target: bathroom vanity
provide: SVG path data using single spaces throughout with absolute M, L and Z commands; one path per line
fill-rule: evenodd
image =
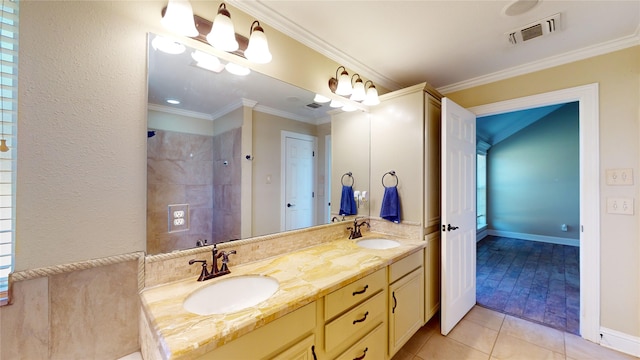
M 389 359 L 424 323 L 424 250 L 426 243 L 418 239 L 395 239 L 400 246 L 383 250 L 362 248 L 353 240 L 341 239 L 231 268 L 232 273 L 209 281 L 197 282 L 196 277 L 147 289 L 142 292 L 141 343 L 144 359 L 315 359 L 354 359 L 366 354 L 366 358 Z M 243 275 L 257 275 L 275 278 L 279 283 L 279 290 L 261 304 L 236 312 L 216 315 L 199 315 L 188 312 L 183 306 L 185 299 L 198 290 L 229 278 Z

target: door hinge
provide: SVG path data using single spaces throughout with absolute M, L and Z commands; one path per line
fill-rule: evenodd
M 315 192 L 312 192 L 312 198 L 316 197 L 315 196 Z
M 312 151 L 312 157 L 315 157 L 315 151 Z

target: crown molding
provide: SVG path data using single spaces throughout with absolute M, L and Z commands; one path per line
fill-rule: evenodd
M 291 38 L 318 52 L 328 58 L 370 79 L 375 83 L 380 85 L 392 91 L 403 88 L 403 86 L 349 55 L 339 50 L 327 42 L 279 14 L 261 2 L 255 1 L 228 0 L 227 3 L 252 16 L 258 18 L 266 24 L 281 32 Z
M 207 120 L 213 120 L 212 116 L 208 114 L 192 111 L 174 108 L 172 107 L 154 104 L 148 104 L 148 109 L 160 112 L 189 117 Z
M 445 86 L 437 88 L 440 93 L 445 94 L 487 84 L 498 81 L 538 71 L 605 54 L 620 50 L 634 46 L 640 45 L 640 25 L 632 35 L 630 35 L 610 41 L 576 50 L 543 59 L 539 61 L 532 62 L 507 69 Z

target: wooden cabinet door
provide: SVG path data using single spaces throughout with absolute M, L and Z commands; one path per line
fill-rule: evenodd
M 311 335 L 297 343 L 293 346 L 271 359 L 272 360 L 314 360 L 314 356 L 312 347 L 314 346 L 314 335 Z
M 393 356 L 411 337 L 423 324 L 424 314 L 424 269 L 421 267 L 390 285 L 389 290 L 389 357 Z
M 424 267 L 425 271 L 425 316 L 424 323 L 428 322 L 437 312 L 440 306 L 440 232 L 436 231 L 426 236 L 427 246 L 425 249 Z

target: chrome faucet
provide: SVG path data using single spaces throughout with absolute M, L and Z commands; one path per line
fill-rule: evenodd
M 349 239 L 356 239 L 362 237 L 361 229 L 361 226 L 366 225 L 368 229 L 370 226 L 368 219 L 363 219 L 359 224 L 358 221 L 360 218 L 356 217 L 354 220 L 354 223 L 352 227 L 347 227 L 347 230 L 351 230 L 350 231 Z
M 205 281 L 217 277 L 230 273 L 228 266 L 229 259 L 229 255 L 237 253 L 235 249 L 227 252 L 223 251 L 219 252 L 215 243 L 212 249 L 212 259 L 213 261 L 210 273 L 207 268 L 207 264 L 206 260 L 199 260 L 193 259 L 189 261 L 189 265 L 193 265 L 195 263 L 202 263 L 202 268 L 201 273 L 197 281 Z M 222 265 L 220 269 L 218 269 L 218 259 L 222 257 Z

